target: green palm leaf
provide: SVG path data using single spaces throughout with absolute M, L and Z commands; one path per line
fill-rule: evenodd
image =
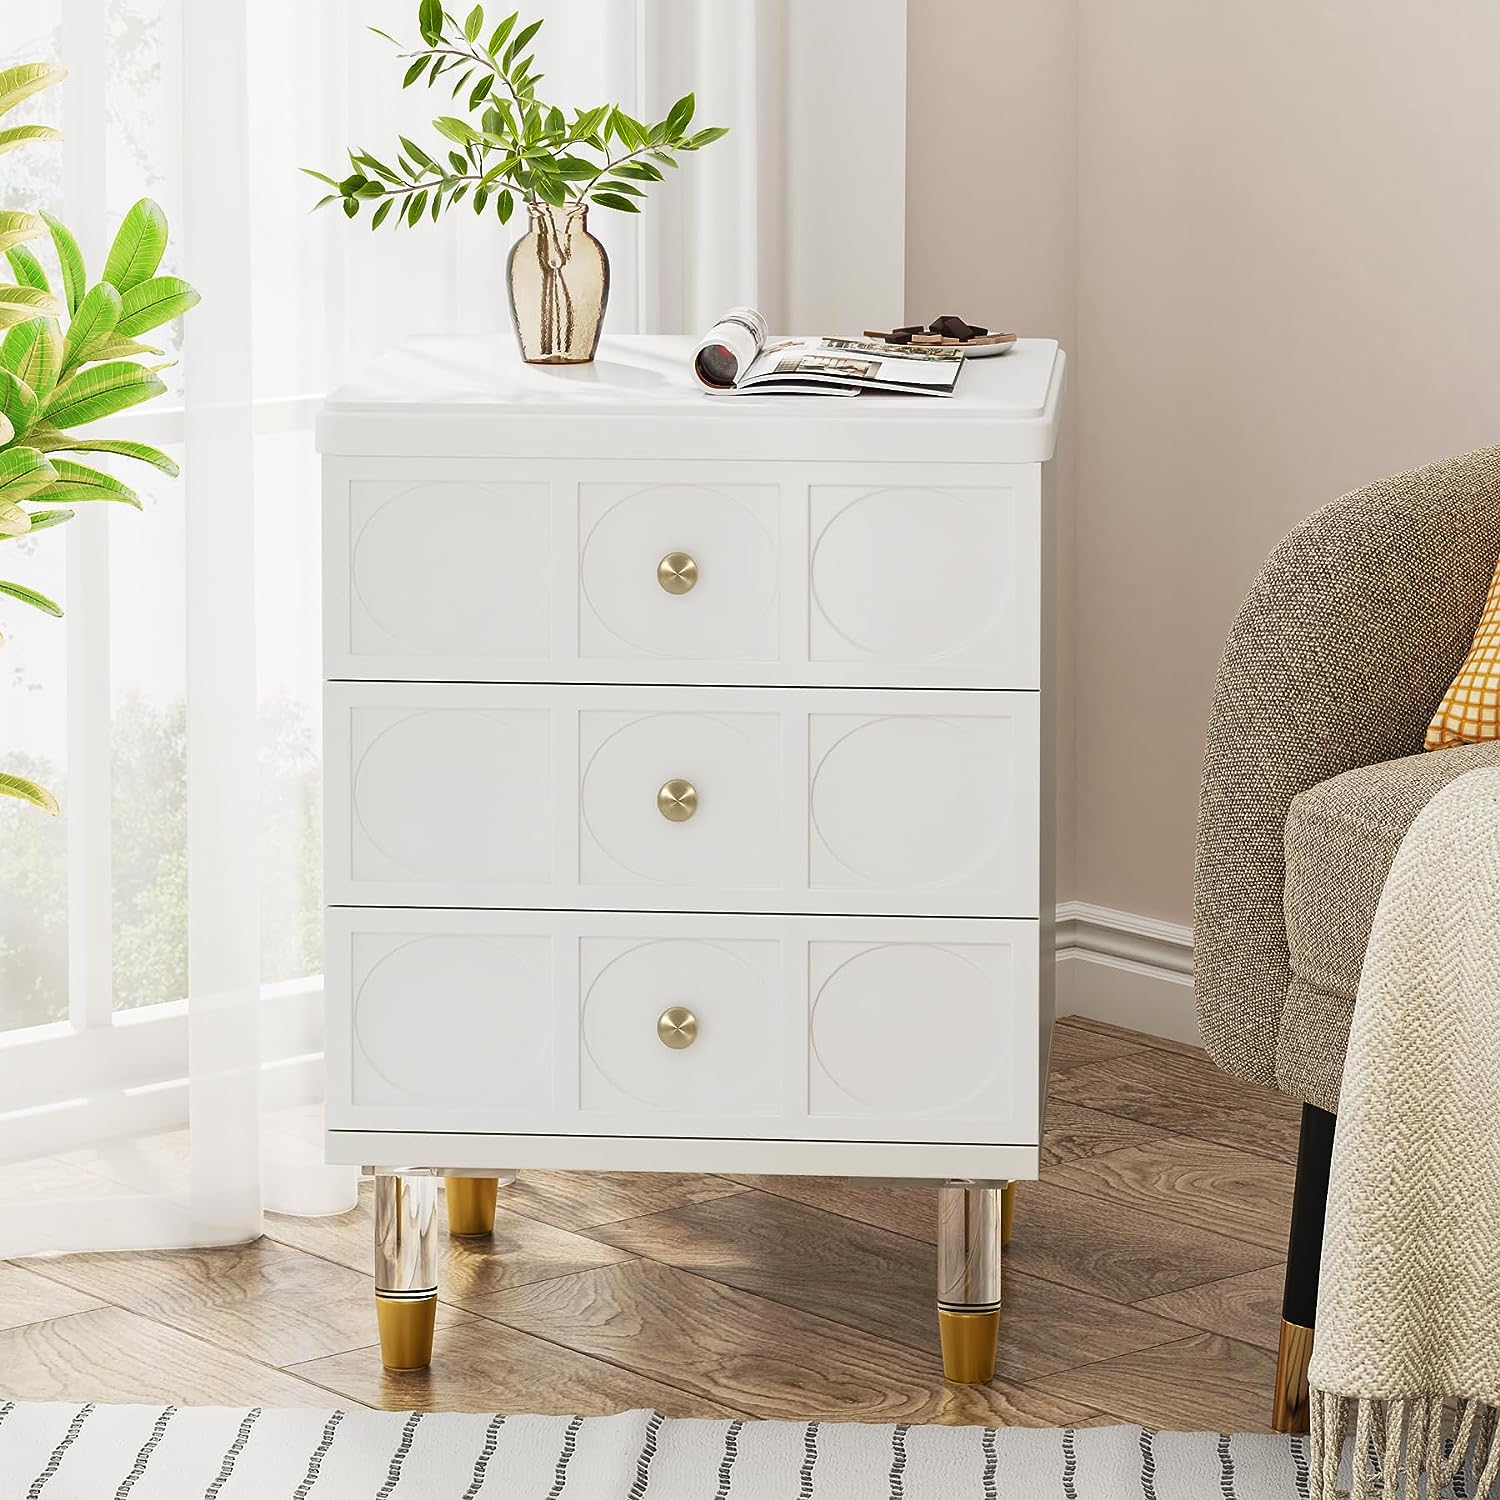
M 105 340 L 113 333 L 121 315 L 122 299 L 120 292 L 107 280 L 93 287 L 83 299 L 73 317 L 68 330 L 64 352 L 64 368 L 71 369 L 81 362 L 81 353 L 91 344 Z
M 189 310 L 201 300 L 200 295 L 189 283 L 176 276 L 154 277 L 135 285 L 124 295 L 121 314 L 115 331 L 122 336 L 131 337 L 167 322 Z
M 169 476 L 176 477 L 180 472 L 178 464 L 169 455 L 148 444 L 122 439 L 82 439 L 46 426 L 32 429 L 27 440 L 44 453 L 57 452 L 103 452 L 136 459 L 154 466 Z
M 8 369 L 0 368 L 0 411 L 4 412 L 17 433 L 24 435 L 35 422 L 40 409 L 40 402 L 35 392 L 23 379 Z
M 56 319 L 45 318 L 18 325 L 8 332 L 0 349 L 0 366 L 29 386 L 39 401 L 45 401 L 55 386 L 62 367 L 63 339 Z
M 60 383 L 47 403 L 43 413 L 51 426 L 63 428 L 81 425 L 103 418 L 164 393 L 166 388 L 163 382 L 151 372 L 129 362 L 111 362 L 88 367 Z
M 11 286 L 0 286 L 0 330 L 43 316 L 58 315 L 62 310 L 62 303 L 53 295 L 33 287 Z M 0 219 L 5 218 L 4 214 L 0 212 Z
M 33 253 L 22 246 L 15 246 L 5 252 L 18 282 L 23 285 L 33 287 L 48 293 L 50 288 L 44 269 Z
M 57 471 L 44 454 L 33 448 L 17 446 L 0 453 L 0 505 L 15 505 L 28 500 L 55 480 Z
M 31 528 L 31 518 L 20 504 L 0 502 L 0 538 L 9 538 L 27 533 Z
M 27 143 L 61 139 L 61 132 L 49 126 L 33 124 L 0 130 L 0 155 Z
M 2 210 L 0 214 L 0 251 L 45 233 L 45 222 L 36 215 L 18 210 Z
M 0 794 L 17 798 L 28 802 L 54 815 L 59 813 L 59 805 L 52 794 L 37 784 L 24 778 L 7 773 L 0 773 Z
M 30 512 L 30 531 L 34 533 L 66 522 L 72 519 L 75 513 L 70 509 L 51 509 Z
M 13 66 L 0 72 L 0 116 L 27 98 L 60 81 L 67 76 L 63 68 L 49 63 L 30 63 Z
M 31 498 L 40 503 L 67 504 L 94 501 L 110 501 L 128 504 L 140 510 L 141 502 L 135 491 L 111 475 L 71 461 L 58 459 L 51 462 L 57 476 L 55 481 L 36 491 Z
M 165 214 L 153 200 L 143 198 L 133 205 L 124 218 L 107 257 L 102 280 L 112 285 L 123 294 L 154 275 L 166 248 L 168 229 Z
M 41 216 L 49 229 L 61 269 L 66 305 L 70 314 L 76 310 L 88 288 L 84 259 L 76 240 L 67 227 L 51 215 L 44 212 Z
M 142 356 L 162 357 L 165 351 L 158 347 L 148 345 L 134 340 L 113 335 L 100 340 L 94 341 L 81 351 L 79 363 L 88 363 L 110 360 L 130 359 Z
M 63 613 L 61 606 L 47 596 L 27 586 L 7 581 L 0 581 L 0 594 L 10 597 L 57 617 L 62 617 Z

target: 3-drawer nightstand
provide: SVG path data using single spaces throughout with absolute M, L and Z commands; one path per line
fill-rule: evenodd
M 607 338 L 594 365 L 526 367 L 501 339 L 417 339 L 330 398 L 318 428 L 324 463 L 328 1159 L 376 1171 L 376 1292 L 385 1362 L 401 1368 L 429 1361 L 436 1292 L 436 1177 L 446 1176 L 451 1231 L 488 1232 L 501 1168 L 817 1174 L 939 1181 L 939 1308 L 948 1376 L 982 1381 L 994 1371 L 1005 1184 L 1036 1175 L 1052 993 L 1050 479 L 1065 358 L 1054 342 L 1024 339 L 1005 357 L 966 364 L 955 398 L 709 398 L 692 381 L 689 338 Z

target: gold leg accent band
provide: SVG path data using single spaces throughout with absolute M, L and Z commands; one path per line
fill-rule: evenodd
M 1276 1370 L 1274 1399 L 1271 1426 L 1278 1433 L 1307 1433 L 1309 1429 L 1308 1371 L 1314 1340 L 1314 1329 L 1282 1320 Z
M 458 1236 L 479 1236 L 492 1234 L 496 1220 L 497 1178 L 446 1177 L 444 1181 L 449 1233 Z
M 938 1315 L 945 1380 L 960 1384 L 984 1384 L 994 1379 L 1001 1315 L 998 1309 L 987 1312 L 960 1312 L 939 1308 Z
M 1012 1237 L 1017 1185 L 1013 1180 L 1003 1188 L 1001 1210 L 1001 1242 L 1002 1248 L 1010 1244 Z
M 432 1359 L 437 1301 L 436 1295 L 418 1298 L 383 1297 L 376 1293 L 376 1306 L 382 1361 L 385 1368 L 393 1371 L 423 1369 L 430 1365 Z

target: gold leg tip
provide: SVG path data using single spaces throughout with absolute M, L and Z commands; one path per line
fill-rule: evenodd
M 424 1369 L 429 1366 L 432 1359 L 437 1301 L 436 1295 L 417 1299 L 383 1297 L 376 1293 L 376 1307 L 382 1363 L 386 1369 L 396 1371 Z
M 1001 1242 L 1002 1248 L 1009 1246 L 1012 1236 L 1017 1184 L 1010 1181 L 1002 1191 L 1001 1214 Z
M 1308 1434 L 1310 1423 L 1308 1372 L 1314 1337 L 1314 1329 L 1283 1320 L 1281 1325 L 1271 1426 L 1276 1433 Z
M 498 1179 L 449 1177 L 444 1180 L 449 1233 L 458 1236 L 482 1236 L 492 1234 L 495 1226 Z
M 998 1309 L 990 1312 L 961 1312 L 938 1308 L 938 1316 L 945 1380 L 959 1384 L 984 1384 L 992 1380 L 995 1374 L 1001 1313 Z

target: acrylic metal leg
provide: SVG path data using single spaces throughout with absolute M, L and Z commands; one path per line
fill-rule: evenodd
M 444 1186 L 449 1234 L 456 1236 L 487 1236 L 493 1233 L 496 1218 L 498 1178 L 450 1176 L 445 1177 Z
M 436 1176 L 426 1172 L 380 1174 L 375 1177 L 375 1283 L 376 1307 L 383 1365 L 390 1370 L 422 1369 L 431 1363 L 437 1299 Z
M 994 1378 L 1001 1311 L 1001 1249 L 1004 1188 L 954 1181 L 940 1185 L 938 1197 L 938 1313 L 945 1378 L 955 1383 L 982 1384 Z

